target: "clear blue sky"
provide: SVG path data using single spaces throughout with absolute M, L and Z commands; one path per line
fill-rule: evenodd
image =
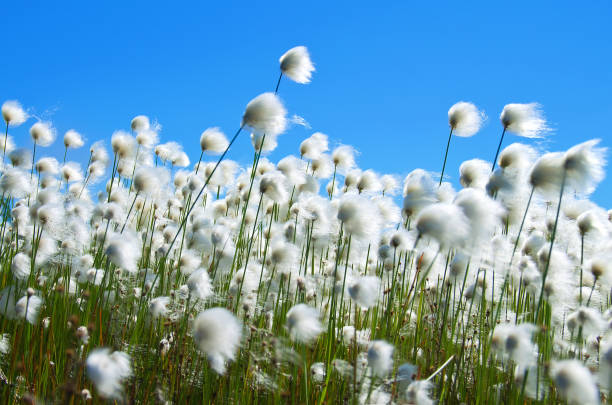
M 246 102 L 261 92 L 273 90 L 278 73 L 278 57 L 295 44 L 308 46 L 317 69 L 309 86 L 283 81 L 279 92 L 290 112 L 304 117 L 313 128 L 294 127 L 279 139 L 280 147 L 269 157 L 274 161 L 288 153 L 296 153 L 299 142 L 316 130 L 328 134 L 332 144 L 350 143 L 362 152 L 358 159 L 361 168 L 403 175 L 418 167 L 440 171 L 448 128 L 446 110 L 458 100 L 472 101 L 490 116 L 484 129 L 471 139 L 454 138 L 447 173 L 456 181 L 460 162 L 474 157 L 492 160 L 501 130 L 498 117 L 504 103 L 540 101 L 554 131 L 544 146 L 548 150 L 561 150 L 590 138 L 602 138 L 604 146 L 611 147 L 612 85 L 612 2 L 605 0 L 581 2 L 532 0 L 505 2 L 392 2 L 375 7 L 373 2 L 192 2 L 113 1 L 95 2 L 12 1 L 3 3 L 0 32 L 3 39 L 0 88 L 0 99 L 17 99 L 41 117 L 52 120 L 60 134 L 73 127 L 92 141 L 108 138 L 115 129 L 128 129 L 131 118 L 139 113 L 148 115 L 163 124 L 162 141 L 179 140 L 194 160 L 199 156 L 199 135 L 208 126 L 219 126 L 229 135 L 237 129 Z M 612 180 L 609 175 L 591 198 L 605 207 L 612 207 Z M 245 135 L 228 157 L 245 163 L 251 159 L 251 144 Z M 31 146 L 27 132 L 32 121 L 11 132 L 21 146 Z M 85 160 L 86 150 L 72 156 Z M 521 139 L 510 135 L 505 144 Z M 61 157 L 53 147 L 47 151 Z

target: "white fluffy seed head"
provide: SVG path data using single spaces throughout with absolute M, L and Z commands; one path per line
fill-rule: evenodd
M 376 340 L 371 343 L 367 353 L 368 366 L 370 367 L 375 376 L 384 377 L 393 369 L 393 357 L 394 347 L 390 344 L 383 340 Z
M 134 138 L 128 133 L 124 131 L 119 130 L 114 132 L 111 138 L 111 145 L 114 153 L 122 159 L 130 157 L 134 155 L 136 147 L 136 142 Z
M 276 149 L 278 145 L 278 141 L 277 136 L 266 135 L 257 133 L 251 133 L 250 136 L 253 147 L 255 151 L 270 152 Z
M 491 344 L 493 349 L 505 358 L 513 360 L 517 365 L 525 367 L 531 366 L 536 364 L 536 350 L 535 345 L 532 341 L 532 335 L 538 329 L 535 325 L 528 323 L 515 325 L 514 323 L 503 323 L 496 326 L 492 335 Z
M 0 191 L 14 198 L 21 198 L 29 194 L 32 189 L 32 184 L 30 180 L 30 176 L 20 169 L 14 168 L 6 169 L 0 178 Z
M 471 137 L 480 129 L 486 116 L 483 111 L 479 111 L 475 105 L 469 102 L 465 102 L 461 101 L 453 105 L 448 112 L 449 125 L 453 131 L 453 134 L 462 137 Z
M 91 159 L 92 163 L 97 162 L 102 163 L 105 167 L 109 160 L 108 154 L 104 146 L 102 141 L 98 141 L 94 143 L 90 146 Z
M 196 345 L 207 357 L 211 367 L 217 374 L 224 374 L 226 367 L 226 362 L 234 360 L 239 345 L 242 334 L 242 326 L 239 320 L 229 310 L 218 307 L 205 310 L 198 315 L 194 321 L 193 332 L 193 338 Z
M 137 132 L 136 138 L 136 142 L 143 147 L 149 149 L 153 148 L 157 144 L 159 140 L 159 136 L 156 130 L 148 129 L 144 129 Z
M 463 187 L 483 189 L 485 188 L 489 178 L 491 163 L 478 159 L 472 159 L 462 163 L 460 166 L 460 182 Z
M 23 109 L 21 105 L 18 101 L 14 100 L 10 100 L 3 103 L 1 110 L 4 121 L 10 126 L 16 126 L 20 125 L 26 121 L 28 117 L 27 113 Z
M 587 368 L 579 360 L 564 360 L 552 362 L 550 369 L 550 375 L 552 380 L 561 396 L 566 399 L 568 403 L 587 405 L 595 405 L 600 403 L 599 398 L 599 393 L 593 376 Z
M 357 181 L 356 186 L 360 193 L 365 192 L 378 192 L 381 188 L 381 184 L 378 175 L 374 171 L 370 170 L 365 170 L 367 171 L 362 172 Z
M 58 161 L 54 158 L 50 157 L 46 157 L 39 159 L 35 166 L 37 171 L 42 174 L 49 174 L 53 175 L 59 173 L 59 165 Z
M 165 186 L 169 182 L 170 176 L 166 169 L 155 167 L 148 167 L 144 166 L 137 169 L 134 175 L 133 182 L 133 186 L 136 191 L 143 194 L 150 195 L 154 194 Z
M 436 189 L 430 175 L 422 169 L 416 169 L 407 175 L 404 181 L 403 196 L 404 194 L 403 209 L 404 214 L 408 217 L 412 217 L 419 213 L 424 207 L 437 201 L 436 194 Z
M 276 171 L 272 171 L 263 175 L 260 180 L 260 192 L 272 200 L 278 203 L 284 203 L 288 198 L 288 194 L 284 184 L 285 178 L 280 172 Z
M 536 161 L 530 172 L 530 182 L 533 187 L 542 191 L 549 192 L 553 192 L 559 189 L 563 178 L 564 164 L 564 157 L 562 153 L 555 152 L 545 154 Z
M 329 150 L 328 141 L 328 137 L 324 133 L 316 132 L 306 139 L 300 144 L 300 155 L 309 159 L 317 159 L 321 154 Z
M 420 236 L 428 236 L 438 241 L 441 246 L 461 246 L 469 235 L 470 226 L 467 218 L 460 207 L 452 204 L 444 203 L 437 203 L 428 206 L 421 211 L 417 218 L 417 229 Z
M 305 46 L 297 46 L 292 48 L 282 55 L 279 60 L 281 72 L 295 82 L 303 84 L 311 82 L 310 81 L 312 73 L 315 69 L 310 57 L 308 50 Z
M 19 299 L 15 305 L 15 311 L 17 318 L 22 318 L 31 324 L 35 324 L 37 320 L 41 305 L 42 305 L 42 299 L 35 295 L 30 295 L 31 291 L 28 291 L 28 295 L 24 296 Z
M 9 135 L 4 135 L 6 136 L 0 136 L 0 150 L 2 150 L 4 155 L 4 153 L 8 154 L 16 148 L 13 138 Z
M 287 120 L 286 116 L 287 112 L 280 100 L 274 93 L 268 92 L 260 95 L 251 100 L 247 105 L 242 119 L 241 126 L 245 126 L 251 128 L 255 133 L 273 137 L 284 132 L 287 126 Z
M 205 300 L 212 295 L 212 287 L 209 275 L 206 269 L 200 268 L 190 274 L 187 281 L 187 285 L 191 294 L 196 298 L 203 300 Z
M 470 224 L 470 238 L 476 245 L 480 245 L 490 239 L 494 234 L 498 226 L 502 226 L 502 221 L 505 211 L 501 204 L 497 201 L 492 199 L 482 190 L 469 188 L 461 190 L 456 196 L 454 204 L 460 207 L 463 212 L 468 219 Z
M 546 121 L 541 110 L 541 106 L 537 103 L 522 104 L 514 103 L 505 106 L 500 116 L 501 123 L 506 130 L 520 136 L 530 138 L 540 138 L 545 132 L 549 131 Z
M 184 151 L 180 150 L 173 156 L 172 157 L 171 161 L 173 166 L 180 167 L 185 167 L 189 166 L 190 162 L 190 160 L 188 156 Z
M 131 120 L 131 127 L 132 131 L 137 132 L 150 129 L 150 121 L 148 117 L 144 115 L 138 115 Z
M 568 186 L 579 192 L 591 193 L 595 187 L 605 176 L 604 167 L 606 163 L 605 156 L 607 149 L 602 147 L 598 147 L 600 139 L 593 139 L 577 145 L 569 149 L 564 156 L 564 167 Z
M 357 238 L 363 238 L 372 240 L 378 237 L 381 226 L 381 217 L 380 212 L 376 204 L 366 197 L 358 195 L 347 194 L 341 197 L 339 204 L 337 217 L 343 224 L 345 231 Z
M 25 280 L 29 277 L 31 270 L 31 258 L 23 252 L 18 252 L 13 258 L 11 265 L 11 270 L 14 277 L 18 280 Z
M 323 328 L 319 320 L 319 314 L 317 310 L 305 304 L 297 304 L 290 309 L 287 313 L 286 324 L 292 339 L 304 343 L 309 343 L 316 339 L 323 330 Z
M 33 140 L 37 145 L 45 147 L 51 145 L 55 139 L 56 135 L 56 130 L 52 127 L 50 123 L 46 122 L 36 122 L 30 129 L 30 134 Z
M 380 179 L 382 190 L 386 195 L 396 195 L 399 188 L 399 182 L 395 175 L 385 174 Z
M 112 263 L 121 268 L 131 273 L 135 273 L 138 269 L 138 260 L 140 259 L 141 251 L 140 241 L 138 237 L 127 231 L 121 234 L 117 233 L 110 236 L 105 252 Z
M 84 145 L 84 141 L 82 135 L 76 131 L 72 129 L 67 131 L 64 135 L 63 142 L 65 147 L 68 148 L 79 148 L 83 146 Z
M 61 173 L 63 180 L 69 183 L 72 182 L 79 181 L 83 179 L 83 175 L 82 175 L 80 166 L 75 162 L 69 162 L 64 164 L 61 169 Z
M 500 154 L 498 164 L 503 169 L 513 169 L 522 170 L 527 168 L 531 163 L 535 157 L 536 154 L 533 148 L 527 145 L 517 143 L 513 143 L 502 150 Z
M 337 168 L 345 171 L 350 169 L 355 166 L 355 156 L 356 152 L 354 148 L 348 145 L 339 145 L 332 153 L 332 159 L 334 164 Z
M 131 376 L 132 372 L 129 355 L 123 352 L 118 351 L 111 353 L 109 348 L 94 349 L 87 358 L 86 363 L 86 368 L 88 376 L 93 382 L 98 392 L 101 396 L 106 398 L 120 400 L 123 395 L 123 381 Z
M 152 299 L 149 303 L 149 311 L 152 317 L 155 319 L 165 316 L 169 313 L 168 305 L 170 304 L 170 297 L 164 296 L 160 296 L 162 297 L 157 297 Z
M 224 133 L 220 131 L 219 127 L 211 127 L 202 132 L 200 139 L 200 145 L 203 152 L 214 154 L 219 154 L 225 151 L 225 149 L 230 145 Z
M 580 328 L 582 336 L 601 335 L 607 327 L 607 325 L 600 312 L 593 308 L 581 306 L 575 311 L 567 315 L 566 324 L 569 330 L 577 334 Z
M 359 278 L 349 286 L 348 291 L 350 296 L 361 308 L 366 309 L 372 307 L 378 301 L 381 281 L 378 277 L 372 276 L 365 276 Z

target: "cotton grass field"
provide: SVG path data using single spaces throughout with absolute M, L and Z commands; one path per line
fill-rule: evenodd
M 72 129 L 63 135 L 64 156 L 45 156 L 45 147 L 60 141 L 51 123 L 34 120 L 16 100 L 1 105 L 6 131 L 2 139 L 0 323 L 0 403 L 233 403 L 341 404 L 544 403 L 594 404 L 607 402 L 612 381 L 612 345 L 610 295 L 612 284 L 612 227 L 610 213 L 587 198 L 604 176 L 606 151 L 597 140 L 576 139 L 576 146 L 564 151 L 542 153 L 532 141 L 550 131 L 539 104 L 507 104 L 500 115 L 499 148 L 489 156 L 464 162 L 459 168 L 445 166 L 455 136 L 470 137 L 478 132 L 486 115 L 473 104 L 460 101 L 448 110 L 449 134 L 440 134 L 440 174 L 407 166 L 405 179 L 357 167 L 356 152 L 350 145 L 329 146 L 334 141 L 319 131 L 303 141 L 294 154 L 272 163 L 266 157 L 282 140 L 290 119 L 281 99 L 283 87 L 310 82 L 314 68 L 306 47 L 294 47 L 281 56 L 279 82 L 270 83 L 270 92 L 255 96 L 236 117 L 237 128 L 209 128 L 188 144 L 160 143 L 159 127 L 146 116 L 137 116 L 109 139 L 86 146 L 81 135 Z M 253 144 L 253 161 L 243 166 L 229 159 L 234 142 Z M 89 147 L 89 160 L 84 166 L 70 160 L 72 149 Z M 31 139 L 12 139 L 11 128 L 29 123 Z M 459 173 L 462 188 L 456 191 L 443 173 Z M 200 160 L 191 163 L 185 151 L 200 147 Z M 525 143 L 509 143 L 506 134 L 519 135 Z

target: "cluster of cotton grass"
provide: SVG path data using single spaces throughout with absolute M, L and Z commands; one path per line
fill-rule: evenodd
M 533 139 L 548 129 L 537 104 L 508 104 L 501 113 L 502 135 L 494 162 L 472 159 L 460 165 L 461 190 L 418 168 L 401 179 L 357 167 L 355 150 L 346 144 L 330 149 L 328 137 L 318 131 L 301 143 L 299 153 L 271 163 L 266 157 L 288 127 L 287 110 L 277 93 L 283 77 L 307 84 L 314 69 L 306 47 L 294 47 L 280 58 L 281 73 L 274 92 L 261 94 L 248 103 L 231 140 L 218 126 L 206 129 L 199 138 L 200 158 L 193 165 L 180 143 L 160 141 L 160 127 L 141 114 L 132 120 L 129 131 L 115 131 L 109 143 L 92 143 L 85 167 L 69 160 L 69 149 L 84 147 L 84 138 L 73 129 L 65 133 L 63 161 L 40 156 L 58 135 L 51 123 L 35 122 L 30 130 L 33 149 L 18 149 L 8 131 L 29 119 L 19 102 L 7 101 L 1 108 L 6 127 L 3 143 L 0 301 L 1 326 L 0 371 L 2 403 L 18 400 L 160 402 L 251 402 L 412 404 L 567 401 L 571 403 L 597 403 L 608 395 L 612 378 L 612 312 L 609 308 L 612 280 L 612 248 L 610 214 L 587 199 L 604 174 L 604 150 L 596 139 L 582 143 L 566 151 L 540 154 L 530 145 L 516 143 L 500 149 L 506 132 Z M 471 103 L 460 101 L 449 110 L 448 152 L 452 135 L 468 137 L 478 132 L 486 115 Z M 254 150 L 254 162 L 244 167 L 225 157 L 234 142 L 249 142 L 239 135 L 248 129 Z

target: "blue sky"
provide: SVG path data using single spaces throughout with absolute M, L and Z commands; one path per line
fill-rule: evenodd
M 482 130 L 471 139 L 454 138 L 446 173 L 456 182 L 461 161 L 473 158 L 492 160 L 501 130 L 498 117 L 505 103 L 538 101 L 555 131 L 539 146 L 546 150 L 562 150 L 590 138 L 601 138 L 604 146 L 612 147 L 609 122 L 612 115 L 612 2 L 602 0 L 576 3 L 563 1 L 461 2 L 391 2 L 374 6 L 374 2 L 136 2 L 115 1 L 95 2 L 9 2 L 3 5 L 0 30 L 3 40 L 0 89 L 0 99 L 17 99 L 34 113 L 53 122 L 60 134 L 73 127 L 92 141 L 109 138 L 115 129 L 128 129 L 131 117 L 143 113 L 163 124 L 162 141 L 176 140 L 182 143 L 194 161 L 199 155 L 199 134 L 209 126 L 219 126 L 229 135 L 237 129 L 246 102 L 260 93 L 273 90 L 278 74 L 278 57 L 294 45 L 307 45 L 317 68 L 310 85 L 282 81 L 280 94 L 290 112 L 304 117 L 313 129 L 296 126 L 280 138 L 280 147 L 269 157 L 274 161 L 289 153 L 297 154 L 299 142 L 316 130 L 328 134 L 332 145 L 348 142 L 362 152 L 358 159 L 361 168 L 403 175 L 418 167 L 439 172 L 448 132 L 447 109 L 459 100 L 472 101 L 490 117 Z M 607 177 L 591 198 L 605 207 L 612 208 L 612 179 Z M 243 135 L 228 157 L 244 163 L 252 158 L 250 141 Z M 31 146 L 27 131 L 33 120 L 11 132 L 20 146 Z M 61 158 L 60 144 L 45 151 Z M 70 155 L 86 161 L 86 150 Z M 510 134 L 504 145 L 521 139 Z

